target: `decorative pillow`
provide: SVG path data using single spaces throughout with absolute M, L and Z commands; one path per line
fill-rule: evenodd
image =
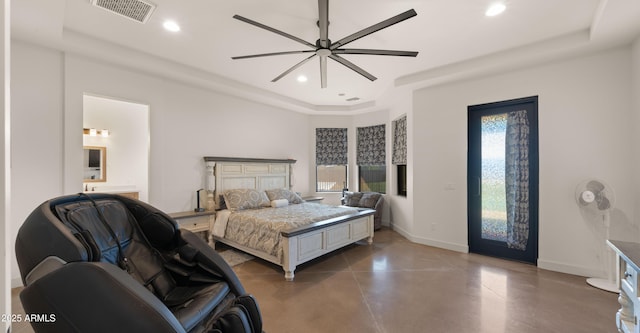
M 270 207 L 270 202 L 265 192 L 252 189 L 233 189 L 231 190 L 226 190 L 223 195 L 224 195 L 225 203 L 228 209 L 233 211 L 238 210 L 266 207 Z
M 266 193 L 270 201 L 281 199 L 287 199 L 290 204 L 298 204 L 304 202 L 304 201 L 297 193 L 284 188 L 276 189 L 266 190 Z
M 372 192 L 365 192 L 367 193 L 363 193 L 358 205 L 359 207 L 370 208 L 375 208 L 375 206 L 381 196 L 381 194 L 380 193 Z
M 345 199 L 344 204 L 347 206 L 358 207 L 363 194 L 362 192 L 347 192 L 345 195 Z
M 289 205 L 289 203 L 287 199 L 279 199 L 271 201 L 271 207 L 276 208 L 284 207 L 285 206 Z

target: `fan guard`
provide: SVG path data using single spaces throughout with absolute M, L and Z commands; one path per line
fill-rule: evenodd
M 598 180 L 588 180 L 580 183 L 576 188 L 575 194 L 578 205 L 585 208 L 594 210 L 598 213 L 602 214 L 611 209 L 615 200 L 615 195 L 610 186 L 603 182 Z

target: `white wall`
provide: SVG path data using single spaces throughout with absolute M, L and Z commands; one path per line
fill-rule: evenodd
M 10 0 L 2 0 L 0 3 L 0 50 L 0 77 L 2 77 L 2 83 L 0 83 L 0 102 L 2 106 L 0 110 L 0 187 L 3 191 L 0 195 L 0 239 L 2 239 L 2 245 L 0 245 L 0 264 L 2 268 L 0 278 L 0 313 L 5 314 L 11 313 L 11 303 L 9 295 L 11 294 L 9 288 L 11 276 L 10 262 L 10 256 L 13 252 L 9 240 L 12 235 L 12 225 L 10 222 L 11 212 L 10 208 L 11 196 L 10 192 L 11 186 L 10 172 L 11 164 L 11 154 L 10 145 L 11 141 L 9 124 L 11 115 L 10 94 L 10 61 L 11 57 L 10 32 Z M 5 331 L 10 332 L 12 323 L 3 321 L 0 325 L 0 331 Z
M 62 186 L 63 162 L 63 86 L 62 55 L 58 52 L 12 41 L 11 81 L 11 106 L 12 110 L 11 127 L 12 159 L 11 180 L 12 186 L 11 217 L 12 231 L 10 249 L 14 248 L 15 236 L 19 227 L 33 209 L 47 199 L 63 194 Z M 18 267 L 12 250 L 11 260 L 12 264 L 12 286 L 20 284 Z
M 635 209 L 633 215 L 634 224 L 640 225 L 640 172 L 636 172 L 640 169 L 640 37 L 635 40 L 632 46 L 631 60 L 632 74 L 632 80 L 633 116 L 631 117 L 632 131 L 633 135 L 632 140 L 636 143 L 632 154 L 634 158 L 633 169 L 633 189 L 634 205 Z
M 617 192 L 617 204 L 612 216 L 612 238 L 640 240 L 637 224 L 633 223 L 633 190 L 630 180 L 634 174 L 632 166 L 634 146 L 631 116 L 632 99 L 629 48 L 623 48 L 562 62 L 544 65 L 486 78 L 428 88 L 416 92 L 414 100 L 414 204 L 414 236 L 425 243 L 461 250 L 467 249 L 466 156 L 467 150 L 467 106 L 535 95 L 539 96 L 539 150 L 540 156 L 539 267 L 586 275 L 604 275 L 598 256 L 601 242 L 581 216 L 574 200 L 575 187 L 582 180 L 595 177 L 607 181 Z M 445 191 L 446 183 L 455 183 L 455 191 Z
M 395 168 L 391 163 L 392 141 L 392 133 L 389 126 L 389 150 L 388 164 L 392 166 L 386 175 L 391 182 L 390 189 L 385 197 L 385 207 L 387 211 L 389 222 L 393 229 L 412 241 L 418 241 L 413 237 L 414 215 L 414 180 L 413 176 L 415 168 L 413 164 L 414 154 L 414 140 L 413 135 L 414 131 L 413 108 L 413 91 L 407 87 L 391 89 L 390 92 L 380 98 L 388 111 L 389 123 L 404 115 L 407 115 L 407 196 L 396 196 L 397 190 L 397 172 Z
M 110 133 L 109 137 L 83 135 L 83 146 L 95 146 L 106 147 L 106 182 L 90 182 L 84 184 L 90 190 L 94 188 L 99 191 L 120 190 L 134 190 L 139 192 L 139 200 L 148 201 L 149 158 L 149 109 L 148 105 L 88 95 L 83 96 L 83 128 L 108 129 Z
M 12 223 L 15 231 L 35 206 L 48 198 L 77 192 L 81 185 L 83 93 L 90 93 L 150 105 L 150 173 L 149 202 L 167 212 L 190 210 L 195 206 L 195 190 L 204 186 L 204 156 L 295 158 L 296 191 L 311 195 L 315 189 L 315 127 L 349 127 L 350 157 L 355 167 L 355 127 L 390 122 L 403 114 L 408 115 L 408 198 L 388 196 L 392 226 L 414 241 L 461 251 L 467 250 L 466 202 L 466 109 L 470 105 L 534 95 L 540 95 L 540 266 L 589 276 L 599 273 L 595 236 L 581 218 L 573 197 L 575 185 L 584 178 L 598 177 L 612 184 L 618 195 L 617 208 L 612 217 L 613 237 L 637 239 L 637 216 L 632 209 L 637 201 L 632 182 L 639 149 L 634 140 L 640 124 L 628 120 L 640 118 L 638 95 L 640 45 L 631 49 L 618 49 L 587 57 L 525 69 L 497 76 L 416 90 L 412 99 L 410 90 L 395 88 L 388 95 L 389 106 L 373 115 L 337 116 L 309 116 L 245 100 L 133 70 L 16 41 L 12 44 L 12 140 L 13 158 Z M 340 194 L 328 196 L 327 203 L 338 203 Z M 445 191 L 446 184 L 454 184 L 455 190 Z M 18 271 L 14 268 L 12 279 L 17 282 Z M 637 105 L 632 113 L 632 99 Z
M 151 137 L 149 202 L 167 212 L 191 210 L 195 207 L 195 191 L 204 187 L 204 165 L 203 156 L 218 156 L 284 158 L 297 159 L 294 171 L 307 170 L 308 142 L 308 116 L 239 99 L 218 93 L 194 87 L 75 56 L 67 55 L 65 59 L 65 102 L 66 106 L 65 121 L 67 128 L 78 128 L 83 126 L 76 121 L 82 112 L 82 92 L 88 92 L 128 100 L 135 100 L 150 106 Z M 65 160 L 72 161 L 79 158 L 81 143 L 74 137 L 65 139 Z M 305 193 L 308 189 L 308 180 L 306 173 L 296 172 L 297 180 L 295 190 Z M 81 180 L 74 176 L 65 181 L 65 189 L 81 186 Z M 76 169 L 71 175 L 78 174 Z
M 128 69 L 20 42 L 14 41 L 12 47 L 12 105 L 14 116 L 12 120 L 14 158 L 12 180 L 14 184 L 12 193 L 13 227 L 14 233 L 33 209 L 45 200 L 59 195 L 77 193 L 82 187 L 82 132 L 83 94 L 88 93 L 150 105 L 150 169 L 149 202 L 163 211 L 172 212 L 189 210 L 195 208 L 195 191 L 205 186 L 203 156 L 217 156 L 283 158 L 295 159 L 296 184 L 294 190 L 309 194 L 309 116 L 237 98 Z M 19 274 L 13 258 L 12 285 L 19 285 Z M 9 238 L 15 240 L 15 234 Z

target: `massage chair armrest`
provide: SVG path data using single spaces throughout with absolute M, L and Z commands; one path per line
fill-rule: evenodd
M 233 294 L 240 296 L 247 294 L 245 290 L 236 274 L 226 261 L 206 242 L 201 238 L 190 231 L 184 229 L 180 229 L 180 235 L 182 240 L 199 252 L 196 259 L 202 265 L 214 271 L 221 276 L 229 286 Z
M 69 263 L 42 277 L 26 287 L 20 295 L 26 313 L 54 316 L 53 320 L 30 323 L 36 332 L 178 332 L 185 333 L 184 329 L 172 313 L 159 299 L 127 273 L 116 266 L 107 263 L 91 262 Z

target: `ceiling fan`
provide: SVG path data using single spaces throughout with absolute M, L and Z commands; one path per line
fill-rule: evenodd
M 318 0 L 319 14 L 319 19 L 317 23 L 319 30 L 319 39 L 313 44 L 292 35 L 238 15 L 234 15 L 233 18 L 272 32 L 295 41 L 311 48 L 310 50 L 276 52 L 232 57 L 234 60 L 278 55 L 308 53 L 312 53 L 311 55 L 293 66 L 274 78 L 271 82 L 276 82 L 285 76 L 306 63 L 313 58 L 318 56 L 320 62 L 321 84 L 322 89 L 327 87 L 327 57 L 362 75 L 373 82 L 377 78 L 355 64 L 340 56 L 342 54 L 382 55 L 391 56 L 401 56 L 416 57 L 419 52 L 411 51 L 406 51 L 371 49 L 346 49 L 341 47 L 347 44 L 373 33 L 418 15 L 413 9 L 407 11 L 347 36 L 333 43 L 328 37 L 328 27 L 329 23 L 328 14 L 328 0 Z

